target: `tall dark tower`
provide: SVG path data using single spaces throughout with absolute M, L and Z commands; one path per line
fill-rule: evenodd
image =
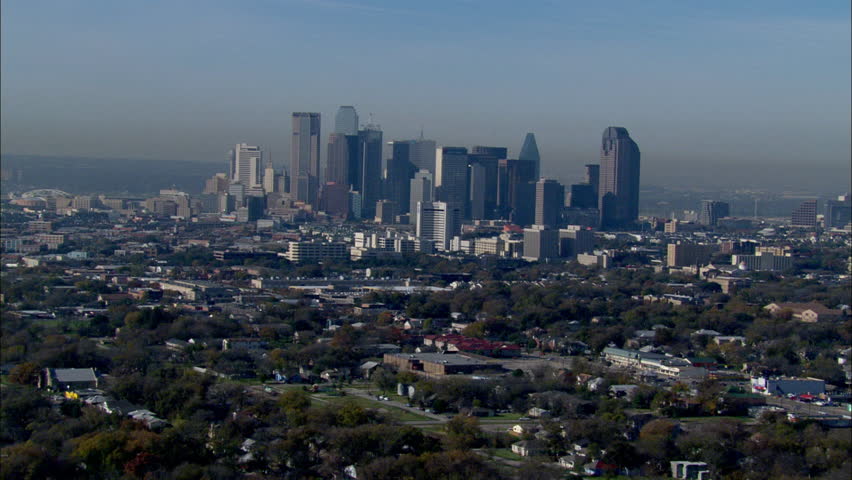
M 519 162 L 532 162 L 532 177 L 529 181 L 537 181 L 540 177 L 540 156 L 534 133 L 527 133 L 518 157 Z
M 631 139 L 627 130 L 622 127 L 608 127 L 603 133 L 602 139 L 599 186 L 598 190 L 601 228 L 606 229 L 629 228 L 638 220 L 640 165 L 640 152 L 637 144 Z
M 290 192 L 293 194 L 294 200 L 304 202 L 318 208 L 318 197 L 320 170 L 320 113 L 294 112 L 292 116 L 291 161 L 291 166 L 290 170 L 291 180 Z

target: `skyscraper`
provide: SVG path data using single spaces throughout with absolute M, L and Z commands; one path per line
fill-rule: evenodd
M 263 180 L 263 188 L 265 193 L 267 194 L 276 192 L 277 182 L 277 175 L 274 170 L 274 168 L 271 161 L 267 161 L 266 167 L 264 171 Z
M 382 184 L 381 180 L 382 172 L 382 132 L 378 126 L 370 124 L 358 132 L 359 146 L 358 153 L 361 164 L 360 173 L 361 177 L 357 190 L 362 194 L 362 214 L 364 218 L 372 218 L 375 214 L 376 203 L 380 199 Z
M 431 240 L 439 250 L 445 251 L 449 249 L 450 242 L 453 237 L 460 234 L 461 220 L 462 215 L 460 208 L 450 205 L 445 202 L 417 202 L 417 213 L 416 234 L 418 239 L 424 240 Z
M 598 192 L 598 206 L 600 210 L 600 223 L 602 228 L 629 228 L 638 220 L 640 164 L 640 152 L 638 146 L 630 137 L 626 129 L 621 127 L 608 127 L 604 132 L 602 138 L 599 187 Z
M 535 205 L 535 225 L 545 226 L 551 228 L 558 226 L 564 204 L 564 187 L 557 180 L 541 178 L 536 184 Z
M 796 209 L 794 209 L 791 215 L 791 222 L 793 226 L 806 227 L 814 227 L 818 224 L 816 220 L 817 214 L 817 200 L 806 200 L 799 205 Z
M 238 182 L 242 184 L 247 188 L 262 186 L 261 165 L 263 155 L 260 147 L 248 145 L 244 143 L 236 145 L 231 152 L 231 163 L 230 174 L 232 182 Z
M 469 197 L 468 201 L 470 210 L 468 215 L 473 219 L 485 219 L 489 217 L 486 214 L 486 199 L 489 193 L 487 186 L 487 172 L 486 168 L 482 163 L 471 163 L 469 169 Z
M 436 142 L 433 140 L 423 139 L 421 134 L 421 138 L 413 141 L 410 147 L 410 160 L 418 170 L 425 169 L 435 174 L 436 170 L 436 158 L 435 154 L 436 150 Z
M 327 157 L 325 178 L 326 182 L 333 182 L 337 184 L 342 184 L 349 185 L 350 151 L 346 135 L 342 133 L 333 133 L 329 135 L 327 150 Z
M 848 194 L 839 196 L 835 199 L 829 200 L 826 203 L 824 218 L 825 228 L 843 228 L 852 221 L 852 198 Z
M 460 208 L 464 217 L 467 208 L 469 179 L 468 158 L 467 149 L 462 147 L 440 147 L 436 149 L 435 182 L 438 201 L 449 203 Z
M 320 162 L 320 113 L 293 112 L 292 117 L 291 162 L 290 174 L 291 178 L 291 185 L 290 192 L 294 200 L 303 202 L 318 209 L 319 168 Z
M 730 207 L 728 203 L 719 201 L 709 200 L 703 200 L 702 202 L 701 211 L 699 212 L 698 223 L 710 226 L 716 226 L 719 218 L 729 217 L 730 213 Z
M 417 225 L 417 202 L 433 202 L 433 174 L 424 168 L 415 173 L 414 178 L 410 180 L 410 196 L 409 207 L 411 215 L 411 224 Z
M 415 141 L 408 140 L 406 141 L 397 141 L 389 142 L 392 151 L 391 158 L 387 161 L 385 184 L 385 193 L 384 197 L 395 202 L 398 215 L 409 213 L 410 181 L 416 172 L 416 168 L 411 161 L 411 154 L 412 146 Z
M 469 163 L 473 172 L 474 165 L 482 166 L 484 170 L 482 179 L 484 191 L 482 211 L 482 216 L 473 218 L 480 218 L 489 219 L 498 218 L 499 194 L 499 162 L 507 157 L 507 149 L 503 147 L 474 146 L 469 157 Z M 472 191 L 471 196 L 471 201 L 478 197 Z M 480 181 L 472 176 L 471 181 Z
M 534 180 L 540 178 L 540 157 L 534 133 L 527 133 L 518 157 L 518 160 L 522 162 L 532 162 L 533 166 L 532 175 Z
M 358 116 L 354 106 L 340 106 L 335 117 L 335 124 L 334 133 L 346 135 L 357 135 L 358 129 Z
M 587 208 L 598 208 L 598 199 L 600 172 L 600 165 L 596 164 L 587 164 L 585 166 L 586 170 L 585 175 L 585 183 L 593 187 L 594 197 L 594 202 L 593 206 Z

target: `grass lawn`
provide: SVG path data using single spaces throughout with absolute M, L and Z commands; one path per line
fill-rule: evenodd
M 739 422 L 747 422 L 755 420 L 751 417 L 745 416 L 741 417 L 731 416 L 707 416 L 705 417 L 682 417 L 672 419 L 685 423 L 709 423 L 717 421 L 724 420 Z
M 340 402 L 351 402 L 363 408 L 377 409 L 381 409 L 388 412 L 392 417 L 401 422 L 410 421 L 430 421 L 434 419 L 420 415 L 395 407 L 383 402 L 371 400 L 366 398 L 353 395 L 349 395 L 344 397 L 333 397 L 321 394 L 311 395 L 317 399 L 335 403 Z
M 514 461 L 520 461 L 524 458 L 514 453 L 508 448 L 504 448 L 502 449 L 494 449 L 489 451 L 490 454 L 496 457 Z
M 509 413 L 505 413 L 497 414 L 491 417 L 479 417 L 479 421 L 482 423 L 493 422 L 501 422 L 518 420 L 526 415 L 522 413 Z

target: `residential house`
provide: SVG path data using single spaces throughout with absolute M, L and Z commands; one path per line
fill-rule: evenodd
M 546 442 L 539 440 L 522 440 L 511 445 L 512 452 L 523 457 L 529 457 L 543 455 L 547 453 L 547 446 Z

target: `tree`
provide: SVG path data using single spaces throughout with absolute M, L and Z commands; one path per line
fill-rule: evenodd
M 12 368 L 9 374 L 9 380 L 14 383 L 25 385 L 34 385 L 38 383 L 38 378 L 40 371 L 39 366 L 31 362 L 24 362 Z
M 397 383 L 396 375 L 386 369 L 378 367 L 372 375 L 371 378 L 379 389 L 384 393 L 386 392 L 395 390 Z
M 482 445 L 482 433 L 477 418 L 461 415 L 457 415 L 444 425 L 444 429 L 447 434 L 446 442 L 447 447 L 451 450 L 465 450 Z

